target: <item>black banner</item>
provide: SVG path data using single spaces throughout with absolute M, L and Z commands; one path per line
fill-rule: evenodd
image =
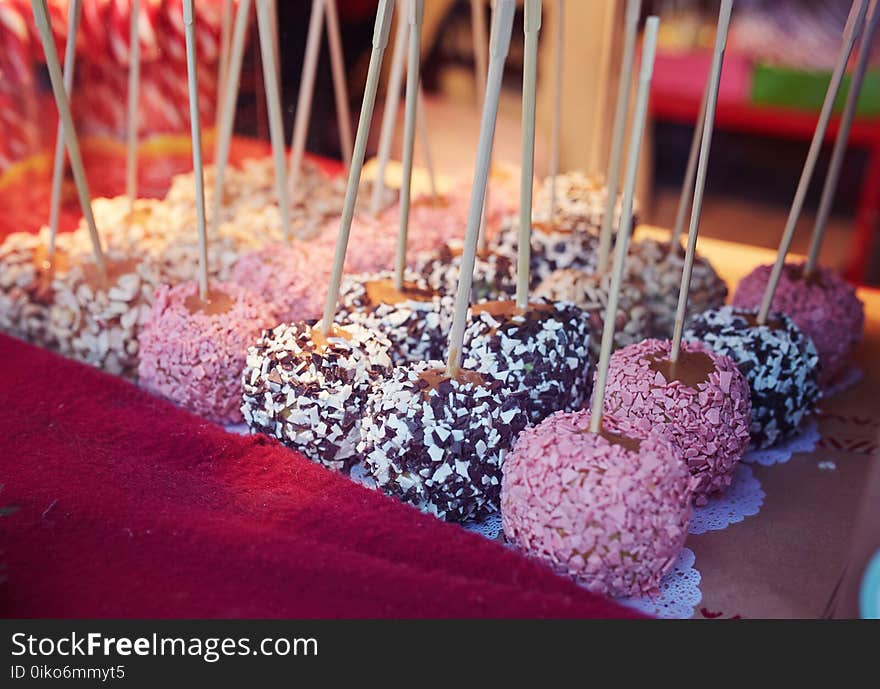
M 841 630 L 850 626 L 849 642 L 862 637 L 867 651 L 877 641 L 876 626 L 828 622 L 763 624 L 754 622 L 468 621 L 16 621 L 0 621 L 5 661 L 0 669 L 0 687 L 56 685 L 151 687 L 202 686 L 291 686 L 307 681 L 307 686 L 329 686 L 333 679 L 358 679 L 370 686 L 385 686 L 435 684 L 454 688 L 472 686 L 479 677 L 495 685 L 505 676 L 523 681 L 533 676 L 541 687 L 551 678 L 578 678 L 578 687 L 591 679 L 618 677 L 631 679 L 659 672 L 670 682 L 695 674 L 695 665 L 718 662 L 726 675 L 738 668 L 763 666 L 762 654 L 769 653 L 771 663 L 798 664 L 832 657 L 832 649 L 840 651 Z M 859 643 L 849 643 L 847 652 L 858 657 Z M 741 651 L 749 648 L 749 662 L 743 666 Z

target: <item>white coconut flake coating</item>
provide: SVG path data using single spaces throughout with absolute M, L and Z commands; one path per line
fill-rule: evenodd
M 598 357 L 611 284 L 611 272 L 601 274 L 571 269 L 554 271 L 535 291 L 533 296 L 554 301 L 572 302 L 589 316 L 591 332 L 595 334 L 589 346 L 595 361 Z M 644 289 L 639 276 L 627 271 L 620 290 L 613 343 L 615 349 L 638 342 L 648 337 L 651 327 L 651 314 L 645 302 Z
M 516 309 L 515 302 L 495 302 L 473 307 L 465 334 L 463 367 L 503 382 L 505 388 L 524 395 L 524 404 L 530 423 L 537 423 L 556 411 L 573 411 L 581 409 L 589 398 L 592 386 L 592 377 L 590 347 L 591 336 L 589 315 L 571 303 L 536 300 L 524 313 Z
M 348 469 L 357 459 L 357 447 L 365 404 L 374 384 L 382 380 L 390 369 L 389 341 L 382 334 L 352 324 L 342 329 L 336 327 L 329 337 L 323 338 L 305 322 L 283 324 L 265 332 L 248 351 L 243 381 L 242 413 L 250 429 L 274 437 L 314 461 L 336 470 Z
M 161 282 L 157 266 L 151 260 L 138 260 L 110 250 L 105 255 L 107 270 L 107 281 L 102 281 L 93 262 L 86 261 L 71 267 L 67 273 L 53 279 L 54 301 L 50 309 L 49 330 L 62 354 L 103 369 L 111 374 L 135 377 L 139 359 L 139 337 L 144 324 L 149 320 L 155 291 Z
M 672 339 L 684 263 L 684 249 L 670 253 L 670 243 L 649 239 L 631 243 L 627 260 L 629 274 L 638 276 L 643 285 L 644 303 L 652 314 L 651 336 L 660 339 Z M 698 313 L 723 306 L 727 295 L 727 286 L 706 258 L 696 254 L 694 258 L 687 309 L 687 323 Z
M 128 196 L 107 197 L 93 198 L 92 207 L 96 224 L 105 247 L 121 251 L 133 256 L 156 255 L 179 230 L 180 226 L 173 222 L 173 217 L 163 203 L 156 199 L 143 198 L 137 199 L 132 203 Z M 75 232 L 82 234 L 84 240 L 88 240 L 88 226 L 82 218 Z
M 756 310 L 726 306 L 719 309 L 707 311 L 694 318 L 684 335 L 685 339 L 701 341 L 717 352 L 732 358 L 749 382 L 752 411 L 750 428 L 751 446 L 757 448 L 765 448 L 796 433 L 805 417 L 812 413 L 821 395 L 818 383 L 819 373 L 819 361 L 817 352 L 813 344 L 788 317 L 780 313 L 771 314 L 765 325 L 756 325 Z
M 530 274 L 530 287 L 535 287 L 557 270 L 564 269 L 574 269 L 593 272 L 597 264 L 598 234 L 594 229 L 583 224 L 576 226 L 555 226 L 546 223 L 534 222 L 531 233 Z M 508 218 L 501 226 L 494 252 L 506 257 L 515 267 L 516 263 L 519 239 L 519 222 L 514 218 Z
M 361 451 L 368 469 L 381 490 L 428 513 L 449 521 L 464 521 L 485 516 L 498 510 L 501 480 L 501 469 L 505 454 L 516 435 L 527 424 L 519 395 L 510 393 L 498 382 L 466 371 L 453 378 L 446 376 L 445 364 L 439 361 L 429 361 L 397 368 L 371 395 L 362 427 Z
M 508 257 L 495 253 L 478 253 L 475 259 L 471 293 L 471 304 L 489 300 L 502 300 L 511 298 L 516 292 L 516 271 L 515 262 Z M 443 244 L 440 249 L 428 254 L 424 254 L 417 260 L 415 272 L 423 276 L 431 287 L 452 296 L 457 292 L 461 269 L 462 244 L 459 240 Z
M 67 271 L 71 263 L 79 262 L 91 250 L 90 245 L 82 242 L 82 237 L 73 233 L 62 233 L 57 237 L 56 256 L 51 266 L 48 261 L 49 229 L 44 227 L 38 234 L 19 232 L 8 235 L 0 245 L 0 331 L 44 347 L 55 348 L 57 344 L 49 329 L 49 315 L 54 296 L 52 285 L 53 280 Z
M 571 228 L 579 227 L 583 229 L 590 228 L 596 232 L 601 228 L 606 209 L 607 199 L 607 188 L 601 179 L 589 176 L 579 171 L 573 171 L 552 177 L 545 178 L 537 192 L 534 205 L 536 217 L 547 220 L 562 227 Z M 618 194 L 613 227 L 615 235 L 619 225 L 621 214 L 622 194 Z M 552 186 L 555 182 L 556 189 L 554 218 L 550 218 Z M 637 204 L 633 204 L 634 224 L 637 211 Z
M 394 277 L 392 271 L 363 276 L 346 276 L 342 282 L 336 320 L 341 325 L 356 323 L 367 329 L 382 333 L 391 342 L 390 355 L 395 365 L 442 358 L 446 350 L 453 316 L 454 298 L 433 289 L 415 272 L 405 270 L 402 293 L 394 287 Z

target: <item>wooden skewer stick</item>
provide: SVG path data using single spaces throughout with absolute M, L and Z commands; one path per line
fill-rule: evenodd
M 524 53 L 522 99 L 521 152 L 520 204 L 519 213 L 519 231 L 517 261 L 517 279 L 516 298 L 517 308 L 524 311 L 528 308 L 530 262 L 530 243 L 532 223 L 532 198 L 534 174 L 534 156 L 536 113 L 536 96 L 538 41 L 542 21 L 541 0 L 526 0 L 524 10 Z
M 132 0 L 130 24 L 130 57 L 128 90 L 126 173 L 126 191 L 129 201 L 129 208 L 132 212 L 136 200 L 138 183 L 137 176 L 138 152 L 140 62 L 139 18 L 140 10 L 140 0 Z
M 608 267 L 616 206 L 624 139 L 632 79 L 634 57 L 641 6 L 641 0 L 629 0 L 626 8 L 625 37 L 611 147 L 606 183 L 607 198 L 598 247 L 597 272 L 603 274 Z M 602 101 L 603 94 L 600 90 L 598 101 Z
M 695 178 L 698 159 L 700 151 L 706 111 L 709 85 L 712 81 L 708 80 L 704 90 L 699 111 L 695 125 L 684 178 L 674 225 L 670 238 L 670 254 L 676 254 L 680 249 L 680 239 L 688 209 L 692 206 Z
M 196 192 L 195 199 L 199 249 L 199 267 L 198 274 L 200 299 L 206 304 L 209 299 L 207 239 L 205 213 L 204 183 L 200 115 L 199 111 L 197 61 L 195 38 L 193 0 L 184 0 L 183 7 L 187 68 L 193 163 Z
M 416 126 L 424 159 L 424 164 L 427 171 L 432 198 L 438 200 L 439 195 L 436 176 L 430 144 L 430 140 L 427 120 L 425 100 L 423 89 L 420 80 L 418 88 L 418 96 L 417 121 Z
M 484 107 L 488 66 L 489 61 L 488 48 L 489 39 L 487 31 L 484 8 L 484 0 L 471 0 L 472 36 L 475 72 L 475 81 L 477 97 L 476 105 L 478 112 Z M 480 253 L 487 251 L 487 233 L 489 198 L 489 189 L 488 184 L 484 195 L 478 244 Z M 490 151 L 490 178 L 491 176 L 491 149 Z
M 851 82 L 823 189 L 811 240 L 808 256 L 804 272 L 805 278 L 814 273 L 818 263 L 818 257 L 837 187 L 843 159 L 846 152 L 848 140 L 858 101 L 872 49 L 873 38 L 880 18 L 880 3 L 874 0 L 861 43 L 860 53 L 852 77 Z
M 272 44 L 274 59 L 274 63 L 276 67 L 276 76 L 280 74 L 281 65 L 280 54 L 280 45 L 278 19 L 277 0 L 268 0 L 269 4 L 269 10 L 268 14 L 270 21 Z M 278 82 L 280 90 L 280 76 Z
M 225 178 L 225 171 L 228 160 L 234 122 L 245 43 L 249 20 L 251 0 L 240 0 L 235 16 L 227 76 L 227 83 L 224 87 L 222 107 L 220 109 L 220 125 L 217 134 L 217 152 L 215 156 L 215 176 L 210 233 L 211 237 L 216 237 L 219 227 L 223 198 Z
M 276 18 L 272 11 L 272 0 L 257 0 L 257 13 L 262 63 L 269 121 L 270 136 L 275 172 L 275 186 L 278 199 L 283 237 L 289 242 L 292 235 L 290 207 L 287 182 L 287 173 L 285 163 L 285 146 L 275 45 L 273 40 L 277 35 L 275 24 Z
M 477 96 L 476 106 L 478 111 L 483 107 L 486 89 L 486 80 L 488 68 L 488 39 L 484 8 L 484 0 L 471 0 L 472 40 L 474 56 L 475 78 L 475 88 Z
M 454 377 L 460 369 L 465 328 L 467 319 L 483 202 L 489 173 L 492 143 L 494 136 L 504 66 L 509 48 L 512 30 L 513 18 L 516 5 L 515 0 L 496 0 L 493 14 L 491 35 L 489 43 L 489 63 L 486 84 L 486 94 L 482 110 L 479 142 L 463 252 L 461 259 L 460 276 L 456 296 L 453 324 L 450 333 L 447 373 Z
M 396 120 L 405 60 L 405 51 L 409 27 L 407 22 L 402 19 L 405 15 L 403 0 L 397 0 L 400 19 L 397 23 L 388 82 L 386 88 L 385 101 L 377 153 L 377 171 L 373 183 L 370 206 L 370 214 L 376 217 L 381 207 L 385 189 L 385 175 L 390 153 Z
M 551 135 L 551 152 L 549 176 L 551 182 L 549 218 L 551 225 L 555 216 L 556 202 L 557 177 L 559 173 L 560 146 L 563 66 L 564 32 L 564 0 L 557 0 L 556 4 L 555 59 L 554 100 Z
M 653 16 L 648 18 L 645 27 L 637 95 L 629 148 L 620 227 L 607 306 L 604 318 L 604 325 L 596 379 L 593 396 L 590 431 L 594 433 L 600 433 L 607 374 L 612 348 L 619 297 L 627 255 L 628 244 L 631 232 L 632 209 L 638 165 L 647 112 L 648 99 L 653 70 L 659 19 Z
M 608 81 L 611 68 L 614 45 L 614 36 L 617 13 L 616 3 L 604 3 L 604 22 L 602 34 L 603 50 L 600 59 L 593 126 L 592 144 L 590 154 L 590 165 L 589 172 L 596 173 L 602 168 L 602 160 L 603 142 L 606 130 L 607 106 L 605 96 L 608 90 Z
M 365 89 L 353 151 L 336 248 L 321 328 L 324 335 L 329 335 L 332 330 L 334 317 L 338 299 L 348 241 L 355 209 L 358 190 L 375 102 L 382 61 L 387 44 L 394 7 L 393 0 L 379 0 L 374 30 L 372 47 Z
M 82 160 L 81 153 L 68 98 L 65 89 L 63 77 L 49 20 L 46 0 L 31 0 L 33 13 L 43 47 L 53 92 L 58 109 L 60 121 L 63 125 L 64 143 L 67 149 L 82 211 L 88 227 L 97 270 L 101 280 L 106 281 L 106 266 L 104 256 L 91 205 L 91 197 Z
M 47 259 L 51 263 L 54 257 L 60 216 L 61 190 L 65 160 L 64 129 L 63 121 L 59 120 L 57 130 L 53 168 L 49 223 L 50 233 Z M 68 9 L 68 37 L 65 49 L 63 81 L 65 90 L 68 95 L 71 93 L 74 75 L 76 48 L 76 40 L 81 14 L 81 0 L 72 0 Z
M 407 78 L 406 86 L 402 176 L 400 196 L 398 241 L 395 271 L 395 288 L 402 291 L 404 284 L 404 272 L 406 264 L 406 251 L 410 205 L 416 122 L 418 99 L 418 88 L 420 68 L 421 34 L 424 15 L 424 0 L 407 0 L 407 19 L 409 36 Z
M 225 100 L 229 70 L 233 13 L 233 0 L 224 0 L 221 21 L 221 32 L 218 71 L 217 103 L 215 110 L 215 143 L 214 158 L 215 166 L 219 156 L 219 127 L 222 120 L 222 110 Z
M 687 245 L 675 321 L 670 362 L 677 362 L 679 357 L 697 240 L 710 151 L 723 61 L 733 0 L 722 0 L 717 27 L 713 57 L 705 99 L 705 115 L 702 127 L 702 138 L 689 228 Z
M 836 98 L 857 36 L 861 31 L 867 7 L 867 0 L 854 0 L 843 35 L 843 41 L 837 63 L 833 72 L 817 124 L 782 237 L 775 262 L 758 313 L 757 322 L 762 325 L 766 323 L 775 293 L 803 206 L 811 179 L 818 159 Z
M 346 170 L 350 167 L 353 141 L 350 118 L 350 107 L 347 86 L 346 73 L 337 5 L 335 0 L 326 0 L 326 21 L 334 89 L 337 118 L 343 159 Z
M 297 103 L 292 138 L 289 166 L 289 186 L 292 193 L 296 194 L 298 186 L 312 106 L 313 96 L 321 41 L 323 17 L 325 8 L 325 0 L 312 0 L 312 5 Z

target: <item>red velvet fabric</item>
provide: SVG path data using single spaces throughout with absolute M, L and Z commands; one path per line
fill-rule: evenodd
M 15 510 L 0 517 L 0 559 L 7 579 L 0 586 L 0 614 L 4 617 L 178 618 L 199 617 L 371 617 L 631 617 L 635 614 L 552 574 L 549 570 L 483 538 L 434 519 L 321 468 L 266 437 L 238 437 L 142 392 L 131 384 L 5 336 L 0 337 L 0 507 Z

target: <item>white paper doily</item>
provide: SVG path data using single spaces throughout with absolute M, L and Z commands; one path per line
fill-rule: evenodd
M 823 398 L 828 398 L 841 393 L 855 386 L 863 379 L 864 375 L 863 371 L 858 366 L 852 366 L 843 374 L 829 387 L 823 393 Z
M 820 438 L 816 419 L 810 419 L 799 434 L 768 448 L 757 450 L 750 450 L 743 455 L 742 462 L 762 464 L 764 467 L 787 462 L 793 454 L 813 452 Z
M 737 467 L 731 484 L 723 494 L 709 499 L 706 505 L 694 508 L 689 529 L 690 534 L 697 535 L 712 531 L 721 530 L 732 524 L 740 522 L 746 517 L 758 514 L 765 497 L 760 481 L 755 477 L 751 468 L 740 463 Z
M 498 540 L 502 530 L 502 519 L 500 511 L 492 514 L 483 520 L 476 522 L 469 522 L 462 524 L 463 528 L 469 531 L 480 534 L 490 540 Z
M 694 567 L 696 554 L 686 546 L 681 551 L 672 569 L 661 581 L 658 591 L 654 594 L 638 597 L 618 598 L 616 602 L 649 615 L 665 619 L 687 619 L 693 616 L 694 609 L 702 599 L 702 594 L 700 589 L 701 575 Z
M 248 435 L 251 433 L 250 429 L 247 424 L 242 422 L 237 424 L 230 424 L 224 425 L 224 429 L 228 432 L 241 435 Z

